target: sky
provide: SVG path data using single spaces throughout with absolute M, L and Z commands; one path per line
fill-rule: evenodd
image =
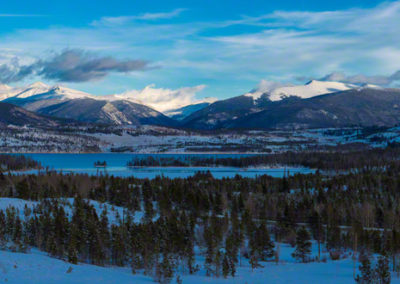
M 400 71 L 400 1 L 349 0 L 323 1 L 307 0 L 253 1 L 221 0 L 185 1 L 79 0 L 59 1 L 35 0 L 15 1 L 4 1 L 0 8 L 0 83 L 18 86 L 41 80 L 49 84 L 60 84 L 98 95 L 123 93 L 154 102 L 177 101 L 176 105 L 196 102 L 206 97 L 222 99 L 245 93 L 265 82 L 272 81 L 297 84 L 313 79 L 374 84 L 399 87 Z

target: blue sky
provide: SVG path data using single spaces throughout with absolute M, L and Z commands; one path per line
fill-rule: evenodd
M 393 85 L 397 84 L 397 77 L 384 81 L 400 69 L 400 1 L 349 0 L 345 1 L 234 1 L 124 1 L 120 0 L 108 1 L 43 1 L 5 1 L 0 9 L 0 77 L 5 84 L 22 85 L 38 80 L 51 84 L 59 83 L 95 94 L 109 94 L 142 90 L 147 86 L 148 96 L 152 95 L 151 90 L 157 90 L 157 96 L 172 93 L 189 101 L 207 97 L 225 98 L 244 93 L 255 87 L 262 80 L 298 83 L 314 78 L 321 78 L 333 72 L 341 72 L 340 78 L 345 80 L 361 74 L 358 78 L 370 82 L 384 82 Z M 67 70 L 75 59 L 86 62 L 74 68 L 73 73 Z M 98 64 L 86 76 L 83 72 L 93 67 L 94 63 Z M 66 56 L 65 52 L 75 53 L 70 56 Z

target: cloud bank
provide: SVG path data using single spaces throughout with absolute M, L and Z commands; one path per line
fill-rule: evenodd
M 337 81 L 345 83 L 357 84 L 361 85 L 366 84 L 370 84 L 382 86 L 390 86 L 392 83 L 400 80 L 400 70 L 391 75 L 387 76 L 380 75 L 372 76 L 363 75 L 361 74 L 349 76 L 341 72 L 334 72 L 327 75 L 318 80 L 325 81 Z
M 136 20 L 137 21 L 152 21 L 166 19 L 171 19 L 177 17 L 183 12 L 187 10 L 188 9 L 180 8 L 179 9 L 175 9 L 169 12 L 151 13 L 144 13 L 139 15 L 127 16 L 107 17 L 103 17 L 99 20 L 93 21 L 90 25 L 97 26 L 116 26 L 123 25 Z
M 201 91 L 207 86 L 203 85 L 200 85 L 192 87 L 185 87 L 177 89 L 161 88 L 156 88 L 154 84 L 147 86 L 140 90 L 133 90 L 127 91 L 123 93 L 110 96 L 111 98 L 116 99 L 126 99 L 147 105 L 161 112 L 163 112 L 179 108 L 188 105 L 195 103 L 201 102 L 196 98 L 196 94 Z M 209 98 L 205 100 L 211 102 L 217 99 Z
M 138 60 L 119 60 L 112 57 L 101 57 L 84 51 L 79 49 L 69 49 L 61 52 L 48 59 L 40 59 L 28 65 L 21 65 L 18 59 L 14 58 L 9 64 L 4 64 L 0 65 L 0 83 L 11 83 L 20 81 L 30 76 L 39 76 L 45 79 L 60 82 L 84 82 L 98 80 L 103 78 L 113 72 L 120 73 L 125 73 L 133 71 L 142 71 L 150 68 L 148 61 Z

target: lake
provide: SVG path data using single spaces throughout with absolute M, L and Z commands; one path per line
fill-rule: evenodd
M 244 177 L 253 177 L 266 174 L 275 177 L 283 177 L 286 170 L 289 174 L 302 173 L 306 174 L 315 172 L 314 170 L 302 167 L 272 168 L 263 167 L 251 168 L 219 167 L 157 167 L 135 168 L 127 168 L 126 163 L 134 158 L 144 158 L 151 156 L 155 158 L 160 157 L 168 157 L 181 158 L 189 156 L 193 156 L 205 158 L 214 157 L 224 158 L 231 157 L 231 158 L 249 156 L 254 154 L 137 154 L 115 153 L 98 153 L 94 154 L 23 154 L 41 163 L 43 167 L 48 167 L 53 170 L 60 171 L 67 173 L 85 173 L 91 175 L 103 174 L 106 172 L 111 175 L 125 177 L 130 176 L 134 176 L 138 178 L 152 178 L 162 175 L 172 178 L 193 176 L 196 172 L 209 170 L 215 178 L 232 177 L 238 174 Z M 95 161 L 106 161 L 107 165 L 106 169 L 99 169 L 94 167 Z M 25 173 L 38 173 L 36 169 Z

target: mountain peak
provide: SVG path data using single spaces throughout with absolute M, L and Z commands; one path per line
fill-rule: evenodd
M 304 84 L 307 85 L 311 85 L 317 83 L 315 82 L 320 82 L 320 81 L 313 79 Z
M 33 83 L 29 85 L 28 84 L 28 88 L 48 88 L 50 87 L 46 84 L 42 82 L 38 81 L 38 82 Z

